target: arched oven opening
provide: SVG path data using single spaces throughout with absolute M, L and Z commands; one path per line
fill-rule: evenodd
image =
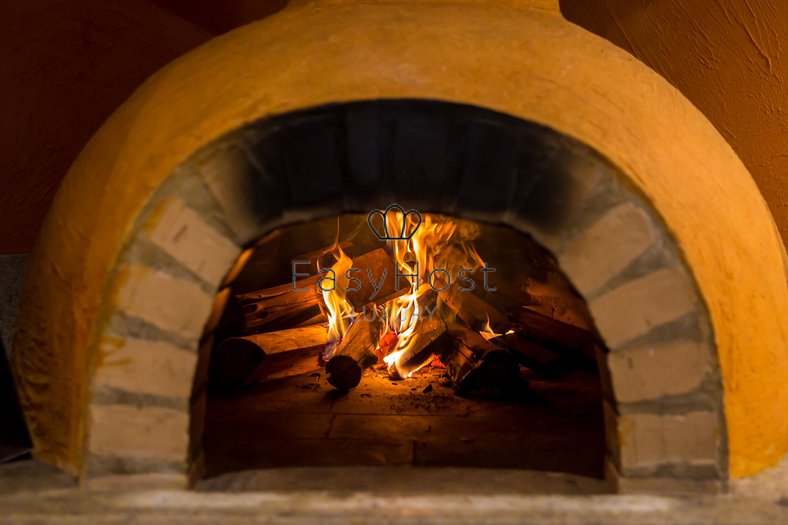
M 597 362 L 605 354 L 584 301 L 565 278 L 553 256 L 528 236 L 510 228 L 392 206 L 363 215 L 348 214 L 277 229 L 242 254 L 219 297 L 227 305 L 216 329 L 205 336 L 211 355 L 205 423 L 204 450 L 206 477 L 244 470 L 278 467 L 461 467 L 483 469 L 519 469 L 561 472 L 602 479 L 605 451 L 602 397 Z
M 382 480 L 405 468 L 411 481 L 459 475 L 491 481 L 536 471 L 561 472 L 572 480 L 552 485 L 545 476 L 529 484 L 538 491 L 602 491 L 602 476 L 617 490 L 718 490 L 727 468 L 720 376 L 706 307 L 675 241 L 651 203 L 628 183 L 617 167 L 583 143 L 540 124 L 479 107 L 431 100 L 395 99 L 324 105 L 262 118 L 222 136 L 187 157 L 148 195 L 108 273 L 90 345 L 63 358 L 89 377 L 89 387 L 68 391 L 70 378 L 52 374 L 45 393 L 62 388 L 74 395 L 70 433 L 49 432 L 59 397 L 27 409 L 39 448 L 72 461 L 92 487 L 131 483 L 224 488 L 241 474 L 300 468 L 300 485 L 327 476 Z M 19 359 L 18 377 L 40 377 L 42 359 Z M 23 388 L 29 408 L 40 397 Z M 289 480 L 282 470 L 265 482 Z

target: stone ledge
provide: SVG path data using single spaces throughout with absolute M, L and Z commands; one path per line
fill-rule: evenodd
M 642 473 L 646 471 L 684 470 L 715 471 L 718 459 L 718 445 L 721 438 L 717 414 L 710 411 L 696 411 L 683 414 L 618 414 L 616 420 L 617 439 L 620 445 L 620 469 L 623 475 L 628 476 L 632 473 Z
M 94 387 L 107 387 L 149 395 L 179 398 L 188 398 L 191 393 L 194 372 L 197 361 L 197 354 L 164 342 L 104 336 L 99 345 L 100 358 L 94 377 Z
M 94 405 L 90 407 L 90 428 L 88 442 L 88 449 L 91 456 L 115 456 L 124 458 L 148 460 L 159 460 L 163 462 L 186 462 L 189 439 L 189 414 L 169 409 L 150 407 L 139 408 L 126 405 Z
M 695 310 L 695 293 L 684 270 L 678 267 L 667 269 L 661 269 L 646 276 L 623 285 L 590 302 L 589 307 L 597 327 L 611 351 L 659 326 L 680 318 Z
M 241 250 L 235 243 L 204 221 L 198 213 L 190 208 L 181 199 L 170 197 L 157 205 L 156 209 L 151 213 L 142 229 L 143 233 L 150 242 L 177 260 L 185 267 L 208 283 L 216 285 L 220 282 L 234 262 Z
M 632 203 L 624 203 L 610 210 L 591 226 L 565 245 L 558 257 L 562 268 L 572 277 L 573 284 L 586 296 L 591 295 L 609 281 L 650 248 L 655 243 L 655 231 L 647 214 Z
M 621 494 L 653 494 L 682 496 L 700 494 L 720 494 L 724 492 L 724 482 L 714 479 L 681 479 L 665 477 L 651 477 L 639 478 L 622 476 L 613 463 L 606 459 L 605 466 L 605 477 L 612 491 Z
M 4 521 L 17 524 L 44 524 L 83 523 L 114 524 L 143 523 L 157 525 L 205 524 L 240 525 L 262 524 L 271 525 L 362 523 L 459 525 L 474 524 L 586 525 L 590 523 L 629 525 L 691 523 L 697 525 L 773 525 L 787 522 L 788 508 L 775 502 L 700 494 L 678 497 L 651 495 L 576 495 L 546 494 L 547 490 L 529 496 L 500 490 L 497 494 L 453 493 L 425 490 L 418 494 L 377 493 L 371 490 L 351 490 L 319 491 L 262 489 L 257 491 L 212 493 L 179 490 L 91 491 L 72 489 L 38 493 L 32 492 L 0 497 Z M 476 481 L 486 481 L 485 477 L 477 477 Z
M 146 474 L 126 474 L 91 477 L 86 484 L 89 489 L 98 491 L 105 490 L 118 491 L 141 490 L 174 490 L 187 488 L 189 484 L 189 477 L 185 474 L 148 473 Z
M 167 331 L 172 331 L 180 336 L 194 340 L 198 339 L 202 333 L 204 324 L 211 310 L 213 297 L 196 284 L 178 279 L 157 270 L 139 265 L 129 265 L 120 270 L 118 280 L 123 283 L 117 295 L 116 308 L 127 315 L 139 318 Z
M 706 344 L 698 341 L 681 340 L 671 342 L 646 345 L 636 348 L 622 351 L 610 352 L 607 356 L 607 361 L 612 380 L 613 391 L 618 402 L 631 403 L 655 399 L 667 396 L 686 394 L 700 387 L 705 377 L 711 373 L 710 353 Z

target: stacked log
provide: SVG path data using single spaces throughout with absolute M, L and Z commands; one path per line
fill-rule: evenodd
M 510 391 L 514 389 L 518 383 L 520 377 L 518 364 L 513 354 L 506 348 L 489 341 L 477 332 L 461 325 L 454 325 L 451 330 L 453 345 L 439 355 L 446 368 L 456 393 L 463 394 L 475 390 L 490 388 Z
M 376 317 L 371 318 L 359 317 L 350 326 L 330 358 L 326 363 L 327 380 L 334 387 L 341 390 L 347 390 L 353 388 L 359 384 L 364 370 L 378 362 L 379 358 L 375 351 L 381 332 L 381 321 Z
M 319 284 L 324 275 L 318 274 L 274 287 L 236 295 L 235 302 L 242 311 L 241 333 L 246 335 L 287 328 L 327 322 L 324 308 L 323 296 Z M 359 283 L 349 284 L 345 299 L 358 311 L 370 303 L 374 305 L 381 304 L 407 292 L 404 284 L 397 290 L 395 275 L 395 261 L 384 249 L 380 248 L 354 258 L 353 265 L 362 271 L 352 273 L 351 277 L 358 279 Z M 331 283 L 323 281 L 323 286 L 327 287 Z
M 306 327 L 299 327 L 255 335 L 228 338 L 218 345 L 212 356 L 211 379 L 214 386 L 227 386 L 248 385 L 259 381 L 303 373 L 319 369 L 318 357 L 325 345 L 327 330 L 327 326 L 321 323 Z
M 380 362 L 388 354 L 400 348 L 405 349 L 388 368 L 393 377 L 407 377 L 438 355 L 458 395 L 491 388 L 507 390 L 514 387 L 520 379 L 520 367 L 525 367 L 544 377 L 555 378 L 576 369 L 594 369 L 598 338 L 591 332 L 522 307 L 511 309 L 510 298 L 503 302 L 490 300 L 490 294 L 480 287 L 474 290 L 461 289 L 456 282 L 444 287 L 442 282 L 429 283 L 439 290 L 421 294 L 419 304 L 420 316 L 413 331 L 400 335 L 376 316 L 388 302 L 409 291 L 409 284 L 402 278 L 398 290 L 396 263 L 387 251 L 381 248 L 353 258 L 355 284 L 344 296 L 358 314 L 340 341 L 326 352 L 325 368 L 328 382 L 337 389 L 349 390 L 360 383 L 364 370 Z M 315 370 L 327 344 L 327 322 L 322 293 L 317 283 L 325 276 L 318 274 L 274 287 L 236 295 L 232 304 L 241 314 L 240 336 L 227 338 L 214 350 L 212 376 L 215 384 L 240 385 Z M 325 255 L 327 248 L 313 252 Z

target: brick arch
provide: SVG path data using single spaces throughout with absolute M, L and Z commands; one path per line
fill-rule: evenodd
M 394 201 L 419 210 L 508 225 L 531 235 L 556 256 L 563 270 L 585 299 L 609 351 L 601 376 L 607 392 L 605 410 L 609 474 L 625 488 L 716 488 L 727 475 L 725 434 L 720 377 L 708 314 L 691 274 L 665 225 L 648 201 L 626 184 L 620 170 L 586 145 L 541 125 L 477 107 L 424 100 L 388 100 L 322 106 L 263 119 L 223 136 L 192 155 L 155 191 L 140 214 L 111 275 L 106 316 L 98 335 L 99 356 L 92 382 L 84 474 L 92 481 L 137 475 L 181 485 L 199 472 L 208 338 L 229 292 L 233 265 L 242 250 L 275 227 L 346 212 L 366 212 Z

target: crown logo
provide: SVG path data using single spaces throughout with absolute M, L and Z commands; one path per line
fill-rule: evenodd
M 368 225 L 377 238 L 384 241 L 393 240 L 409 240 L 416 232 L 421 225 L 422 219 L 421 213 L 413 209 L 406 211 L 398 204 L 391 204 L 384 210 L 373 210 L 368 215 Z M 401 215 L 401 226 L 398 227 L 394 218 L 397 213 Z M 415 223 L 409 231 L 408 217 L 415 217 Z M 378 222 L 380 227 L 375 227 Z M 394 229 L 399 231 L 392 231 Z

